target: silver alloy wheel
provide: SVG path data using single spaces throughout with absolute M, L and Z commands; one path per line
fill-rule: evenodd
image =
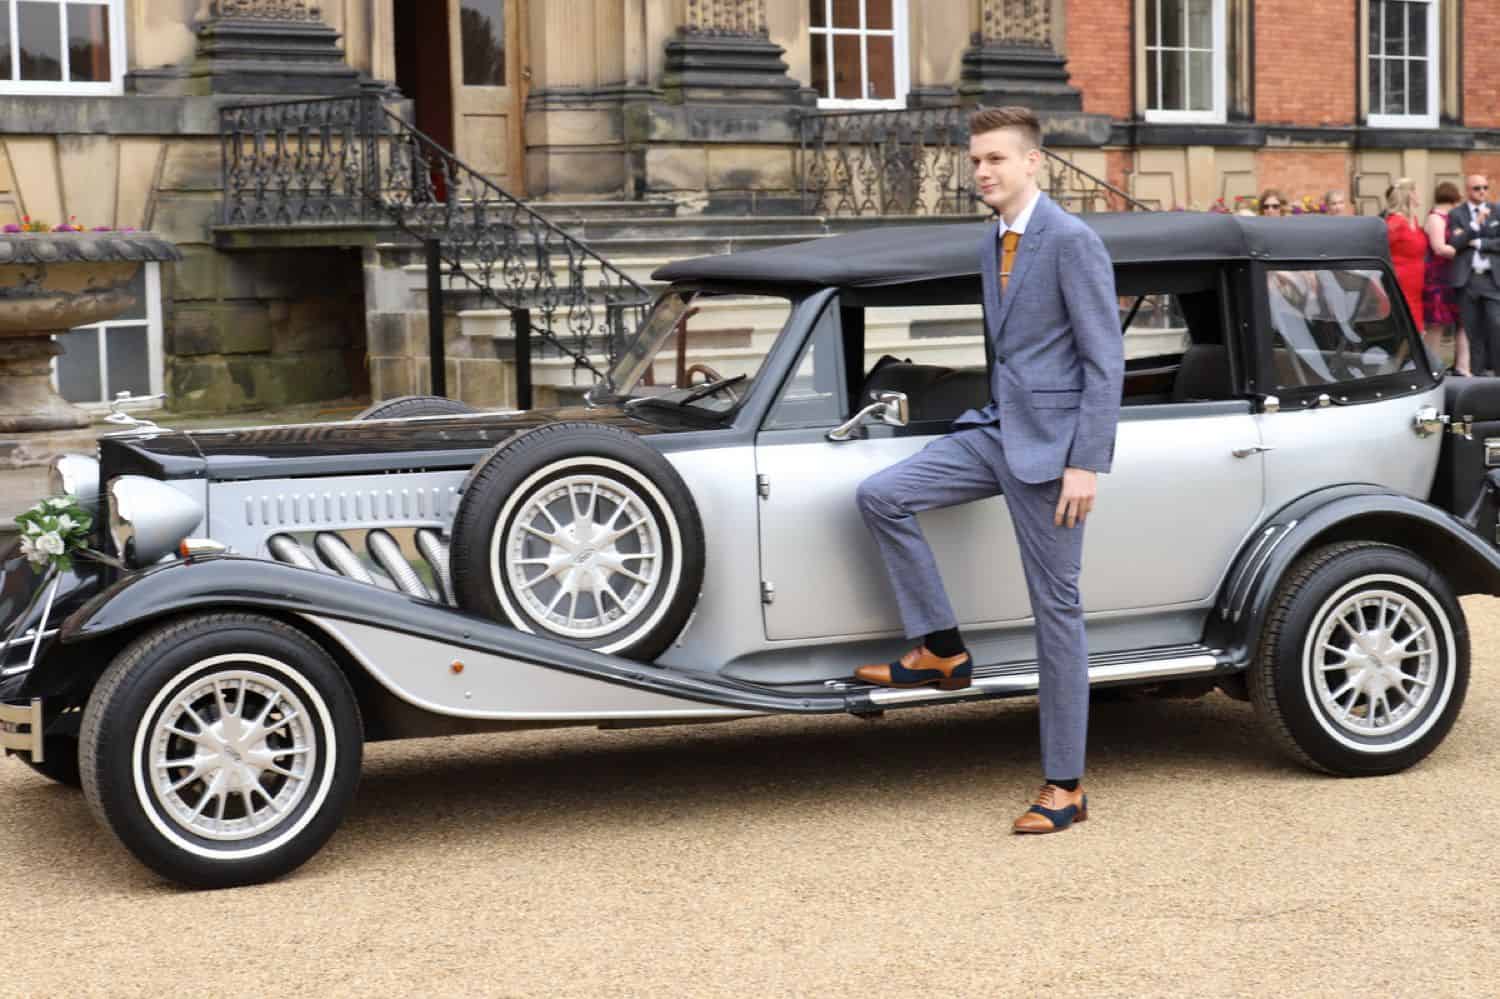
M 1414 597 L 1412 580 L 1382 574 L 1353 581 L 1331 596 L 1315 618 L 1304 648 L 1304 684 L 1312 698 L 1319 723 L 1342 744 L 1363 750 L 1393 751 L 1411 743 L 1431 728 L 1452 691 L 1452 629 L 1436 601 L 1421 601 Z
M 197 676 L 142 720 L 149 791 L 160 811 L 186 832 L 204 839 L 234 843 L 263 835 L 294 814 L 310 790 L 319 763 L 314 715 L 298 692 L 275 675 L 242 668 L 228 668 Z M 259 661 L 286 671 L 285 665 L 257 655 L 215 657 L 230 662 Z
M 571 639 L 589 639 L 620 630 L 644 612 L 661 586 L 664 554 L 660 524 L 644 499 L 615 478 L 592 473 L 577 473 L 558 478 L 525 500 L 507 529 L 504 545 L 506 579 L 528 617 L 550 631 Z

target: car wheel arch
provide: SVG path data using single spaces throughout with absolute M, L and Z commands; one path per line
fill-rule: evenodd
M 214 604 L 186 608 L 162 608 L 159 613 L 139 618 L 122 628 L 97 636 L 54 647 L 52 656 L 45 657 L 33 672 L 35 682 L 27 691 L 45 697 L 64 694 L 68 702 L 79 707 L 86 703 L 108 665 L 143 634 L 187 618 L 212 613 L 243 613 L 271 619 L 294 629 L 319 646 L 345 675 L 355 695 L 365 727 L 366 741 L 380 741 L 378 704 L 379 684 L 358 659 L 336 638 L 301 615 L 258 602 L 225 600 Z M 70 671 L 70 666 L 86 662 L 87 673 Z
M 1448 582 L 1458 595 L 1477 593 L 1500 595 L 1500 552 L 1444 510 L 1418 499 L 1372 487 L 1338 487 L 1303 496 L 1266 520 L 1243 545 L 1226 577 L 1206 630 L 1208 643 L 1231 651 L 1236 662 L 1248 663 L 1258 644 L 1275 594 L 1284 576 L 1304 554 L 1324 545 L 1347 541 L 1375 541 L 1401 548 L 1443 569 Z

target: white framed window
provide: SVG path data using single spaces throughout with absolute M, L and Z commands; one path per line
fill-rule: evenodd
M 1367 123 L 1377 127 L 1437 127 L 1439 123 L 1440 90 L 1439 75 L 1439 0 L 1369 0 L 1367 76 L 1369 100 Z
M 129 291 L 135 303 L 116 317 L 103 322 L 77 327 L 55 338 L 65 352 L 53 359 L 52 383 L 64 400 L 87 407 L 107 405 L 122 390 L 136 396 L 160 394 L 163 390 L 163 330 L 159 263 L 146 263 L 133 281 Z
M 819 108 L 903 108 L 910 85 L 907 0 L 809 0 L 813 86 L 819 94 Z
M 0 94 L 27 95 L 113 95 L 122 93 L 125 61 L 123 0 L 0 0 Z
M 1145 0 L 1144 56 L 1146 61 L 1146 121 L 1168 123 L 1223 123 L 1226 119 L 1227 67 L 1226 0 Z

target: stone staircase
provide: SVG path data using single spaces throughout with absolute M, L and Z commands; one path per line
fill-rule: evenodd
M 660 289 L 649 275 L 666 263 L 687 258 L 773 247 L 876 226 L 948 224 L 975 220 L 976 216 L 860 217 L 679 215 L 674 202 L 534 202 L 533 207 L 652 293 Z M 406 336 L 371 336 L 372 395 L 377 398 L 426 391 L 427 315 L 427 273 L 421 246 L 394 239 L 376 246 L 380 287 L 368 318 L 370 330 L 400 329 Z M 481 292 L 465 279 L 449 276 L 443 281 L 449 394 L 476 405 L 499 406 L 513 402 L 515 341 L 510 310 L 489 305 Z M 726 374 L 756 365 L 785 320 L 786 308 L 772 299 L 716 305 L 709 330 L 736 330 L 736 337 L 690 335 L 690 362 L 703 362 Z M 550 344 L 533 340 L 532 374 L 536 406 L 567 404 L 579 398 L 593 382 L 593 374 Z M 585 282 L 592 286 L 599 268 L 585 268 Z M 596 322 L 602 322 L 603 306 L 594 295 Z M 564 264 L 556 268 L 559 283 L 567 277 Z M 659 379 L 670 380 L 672 373 L 662 368 Z

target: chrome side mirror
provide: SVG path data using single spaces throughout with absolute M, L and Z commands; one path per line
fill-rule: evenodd
M 897 391 L 880 391 L 873 394 L 875 401 L 864 407 L 844 423 L 826 434 L 828 441 L 841 442 L 851 439 L 853 435 L 867 420 L 894 426 L 907 426 L 909 422 L 909 404 L 907 394 Z

